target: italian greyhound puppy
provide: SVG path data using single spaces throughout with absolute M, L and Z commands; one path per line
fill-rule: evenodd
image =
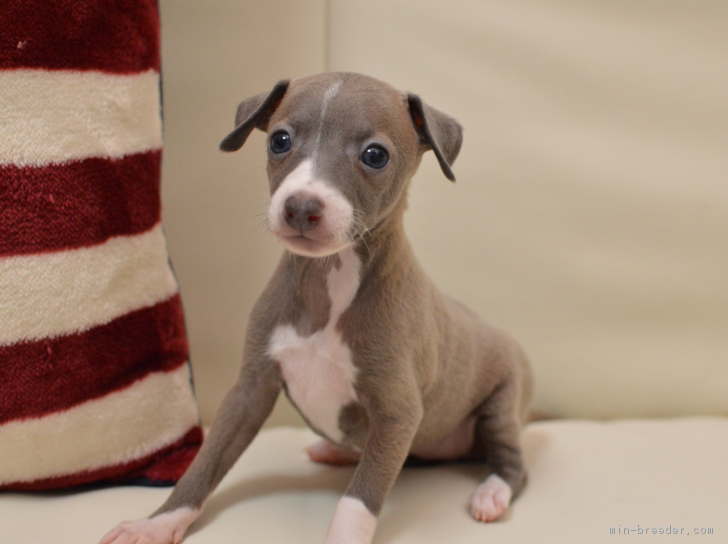
M 269 228 L 287 250 L 250 315 L 240 377 L 223 401 L 199 453 L 164 505 L 147 519 L 123 523 L 103 538 L 100 544 L 177 544 L 200 512 L 205 500 L 260 430 L 282 389 L 322 441 L 307 450 L 314 462 L 359 463 L 345 493 L 338 503 L 324 544 L 367 544 L 372 540 L 380 510 L 408 455 L 425 460 L 469 460 L 484 463 L 486 478 L 470 498 L 470 512 L 477 521 L 497 520 L 526 483 L 519 433 L 526 419 L 532 391 L 531 370 L 524 354 L 512 337 L 486 324 L 467 307 L 439 292 L 417 262 L 402 226 L 409 184 L 425 151 L 432 149 L 446 178 L 455 181 L 451 168 L 462 143 L 462 128 L 455 120 L 424 103 L 418 96 L 399 91 L 376 79 L 353 73 L 327 73 L 277 83 L 272 91 L 244 100 L 237 109 L 236 127 L 220 144 L 223 151 L 239 150 L 255 127 L 268 133 L 268 173 L 271 197 L 267 218 Z

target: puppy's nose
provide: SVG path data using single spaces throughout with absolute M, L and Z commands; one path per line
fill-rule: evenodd
M 288 197 L 285 202 L 283 213 L 286 223 L 293 228 L 302 232 L 316 227 L 322 218 L 324 206 L 323 202 L 314 196 L 306 194 L 295 194 Z

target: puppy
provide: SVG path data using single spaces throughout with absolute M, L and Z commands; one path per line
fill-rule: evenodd
M 270 413 L 282 389 L 322 441 L 307 450 L 313 461 L 358 464 L 349 486 L 337 506 L 325 543 L 371 543 L 382 506 L 408 455 L 426 460 L 470 460 L 484 463 L 484 480 L 470 499 L 472 517 L 483 522 L 499 519 L 526 483 L 519 434 L 526 417 L 532 392 L 531 370 L 523 351 L 511 337 L 487 324 L 466 307 L 438 291 L 418 263 L 402 228 L 408 187 L 424 152 L 432 149 L 446 178 L 455 181 L 451 167 L 462 145 L 462 128 L 454 119 L 425 104 L 418 96 L 398 91 L 385 83 L 357 73 L 327 73 L 278 83 L 273 90 L 245 100 L 238 106 L 235 129 L 220 144 L 223 151 L 238 151 L 255 127 L 268 133 L 268 173 L 271 196 L 267 225 L 287 250 L 250 316 L 240 377 L 223 401 L 201 450 L 165 504 L 149 518 L 124 523 L 107 535 L 100 544 L 143 542 L 153 544 L 178 543 L 203 506 L 204 501 L 255 436 Z

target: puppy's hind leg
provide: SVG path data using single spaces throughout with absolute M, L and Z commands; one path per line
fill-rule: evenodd
M 321 440 L 307 447 L 305 451 L 313 462 L 324 464 L 343 466 L 356 464 L 360 461 L 361 454 L 358 452 L 341 448 L 324 439 Z
M 501 384 L 477 410 L 473 449 L 470 456 L 472 460 L 485 462 L 491 473 L 482 484 L 477 487 L 470 500 L 471 515 L 478 521 L 494 521 L 501 517 L 508 508 L 511 502 L 522 490 L 526 482 L 526 472 L 521 455 L 520 434 L 523 413 L 525 404 L 522 393 L 523 385 L 512 379 Z

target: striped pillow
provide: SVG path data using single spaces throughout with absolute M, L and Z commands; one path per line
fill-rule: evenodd
M 159 62 L 159 19 L 155 0 L 4 0 L 0 9 L 0 489 L 25 490 L 59 488 L 101 480 L 169 484 L 178 479 L 194 457 L 202 437 L 192 386 L 182 308 L 160 221 L 160 165 L 162 145 Z

